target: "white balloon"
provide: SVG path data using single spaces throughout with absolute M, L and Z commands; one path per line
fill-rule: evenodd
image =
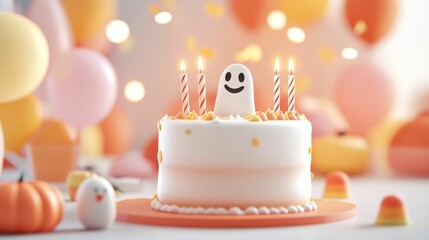
M 93 178 L 89 178 L 82 183 L 77 190 L 76 199 L 79 221 L 88 229 L 105 229 L 112 225 L 116 217 L 116 201 L 115 192 L 111 184 L 103 177 L 97 177 Z
M 1 0 L 0 3 L 0 12 L 14 12 L 14 5 L 13 0 Z

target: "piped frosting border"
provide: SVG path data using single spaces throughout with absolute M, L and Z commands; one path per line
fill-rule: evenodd
M 313 201 L 311 201 L 305 205 L 291 205 L 286 208 L 284 207 L 275 208 L 273 207 L 269 208 L 264 206 L 258 208 L 254 206 L 250 206 L 245 209 L 242 209 L 238 207 L 232 207 L 228 209 L 219 207 L 220 208 L 216 208 L 190 207 L 180 207 L 176 205 L 172 205 L 164 204 L 160 203 L 156 198 L 151 203 L 152 209 L 163 212 L 181 214 L 187 214 L 194 215 L 198 214 L 203 215 L 260 215 L 279 214 L 300 213 L 312 211 L 317 210 L 317 204 Z

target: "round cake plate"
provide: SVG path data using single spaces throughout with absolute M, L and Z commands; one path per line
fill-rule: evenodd
M 318 206 L 317 210 L 308 212 L 287 214 L 265 215 L 195 215 L 159 212 L 151 208 L 151 199 L 132 199 L 122 201 L 117 203 L 117 221 L 150 225 L 166 226 L 187 227 L 222 228 L 244 228 L 265 227 L 288 226 L 315 224 L 339 221 L 351 218 L 356 215 L 356 206 L 350 203 L 333 200 L 314 200 Z

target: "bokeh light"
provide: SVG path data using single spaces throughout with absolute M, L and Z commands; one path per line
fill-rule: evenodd
M 341 54 L 344 59 L 351 60 L 356 59 L 358 56 L 358 51 L 354 48 L 349 47 L 347 48 L 342 49 Z
M 115 43 L 117 44 L 122 43 L 127 40 L 130 34 L 130 29 L 127 23 L 121 20 L 116 20 L 110 21 L 106 28 L 105 33 L 107 38 L 110 42 Z
M 279 30 L 285 27 L 286 23 L 286 15 L 281 11 L 276 10 L 271 12 L 270 12 L 267 17 L 267 23 L 270 28 L 274 30 Z
M 145 95 L 145 90 L 144 86 L 141 82 L 136 80 L 132 80 L 127 83 L 124 90 L 125 96 L 130 102 L 137 102 L 143 99 Z
M 302 43 L 305 39 L 305 32 L 300 28 L 296 27 L 292 27 L 287 30 L 287 36 L 290 41 L 294 43 Z
M 171 13 L 166 11 L 162 11 L 162 12 L 157 13 L 154 18 L 156 23 L 161 24 L 169 24 L 167 23 L 171 22 L 172 18 L 172 14 Z

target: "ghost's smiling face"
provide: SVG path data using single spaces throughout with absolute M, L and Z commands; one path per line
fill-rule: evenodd
M 248 68 L 243 65 L 239 64 L 232 64 L 227 67 L 223 72 L 220 78 L 214 111 L 215 115 L 218 116 L 238 115 L 244 116 L 247 114 L 251 114 L 255 113 L 254 99 L 253 92 L 253 81 L 252 76 Z
M 105 187 L 101 186 L 94 186 L 94 191 L 93 189 L 94 195 L 94 197 L 97 202 L 102 202 L 105 197 L 106 193 L 107 193 L 107 189 Z
M 228 82 L 232 81 L 231 80 L 231 79 L 239 81 L 241 83 L 243 83 L 245 81 L 245 77 L 244 73 L 240 72 L 237 77 L 238 78 L 233 77 L 231 72 L 227 72 L 224 78 L 227 83 L 224 86 L 227 91 L 233 94 L 239 93 L 244 90 L 245 87 L 243 85 L 239 87 L 235 88 L 230 88 L 232 87 L 228 86 Z
M 76 200 L 79 219 L 86 228 L 93 229 L 98 229 L 105 228 L 113 224 L 116 217 L 116 206 L 115 193 L 113 188 L 109 181 L 102 177 L 92 177 L 81 183 L 77 191 Z

